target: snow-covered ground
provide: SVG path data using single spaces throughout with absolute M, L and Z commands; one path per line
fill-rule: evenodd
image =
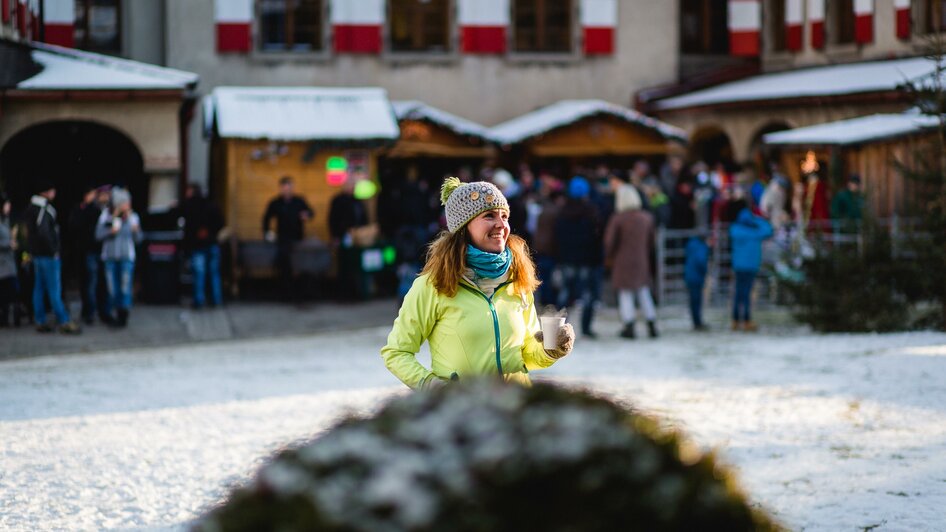
M 370 411 L 386 398 L 405 390 L 383 367 L 378 353 L 388 329 L 376 328 L 361 331 L 286 338 L 49 357 L 0 363 L 0 530 L 69 529 L 179 529 L 224 495 L 228 487 L 247 479 L 270 453 L 286 444 L 313 436 L 346 413 Z M 702 336 L 674 330 L 659 340 L 622 341 L 615 337 L 616 324 L 603 324 L 601 340 L 579 340 L 574 353 L 549 370 L 533 373 L 534 378 L 588 387 L 660 415 L 685 428 L 702 446 L 718 449 L 739 472 L 750 495 L 796 530 L 946 530 L 946 335 L 932 333 L 812 336 L 796 329 L 750 335 L 719 332 Z

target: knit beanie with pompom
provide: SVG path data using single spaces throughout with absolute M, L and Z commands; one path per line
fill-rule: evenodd
M 452 234 L 464 226 L 471 220 L 483 212 L 494 209 L 502 209 L 509 210 L 509 205 L 504 195 L 494 184 L 482 181 L 467 183 L 462 183 L 457 177 L 448 177 L 444 182 L 441 188 L 441 201 L 445 208 L 448 229 Z

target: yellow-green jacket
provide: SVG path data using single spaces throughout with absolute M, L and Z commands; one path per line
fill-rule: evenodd
M 434 378 L 463 380 L 467 376 L 494 375 L 525 384 L 529 383 L 528 370 L 550 367 L 556 360 L 547 355 L 541 343 L 533 337 L 539 326 L 532 294 L 522 298 L 508 282 L 500 285 L 491 298 L 464 279 L 453 298 L 439 293 L 426 275 L 421 275 L 414 282 L 405 298 L 381 355 L 388 369 L 405 384 L 414 389 L 421 388 Z M 433 367 L 429 370 L 417 361 L 416 355 L 425 340 L 429 342 Z

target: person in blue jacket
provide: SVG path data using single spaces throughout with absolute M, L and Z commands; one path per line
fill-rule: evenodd
M 750 303 L 752 287 L 761 265 L 762 247 L 762 242 L 772 236 L 773 232 L 771 224 L 763 218 L 753 215 L 748 207 L 743 207 L 738 213 L 729 230 L 732 249 L 731 258 L 735 281 L 735 292 L 733 310 L 733 330 L 755 331 L 757 326 L 751 321 Z
M 694 331 L 703 331 L 707 329 L 702 319 L 702 308 L 703 292 L 708 266 L 710 249 L 703 236 L 693 236 L 687 242 L 685 249 L 684 280 L 688 289 L 690 310 Z

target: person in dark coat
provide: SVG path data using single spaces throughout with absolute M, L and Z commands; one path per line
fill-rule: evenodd
M 96 187 L 89 187 L 86 191 L 80 204 L 71 211 L 68 225 L 74 251 L 80 267 L 80 289 L 82 300 L 81 316 L 84 323 L 90 325 L 94 323 L 94 317 L 97 313 L 103 323 L 110 323 L 111 317 L 108 308 L 107 297 L 100 301 L 99 294 L 99 279 L 102 268 L 101 255 L 102 243 L 94 236 L 97 223 L 102 211 L 102 207 L 98 201 L 99 191 Z
M 356 180 L 353 176 L 345 184 L 341 192 L 332 199 L 329 211 L 329 231 L 334 243 L 344 242 L 352 229 L 368 225 L 368 213 L 363 201 L 356 198 L 354 194 Z
M 293 249 L 297 242 L 301 241 L 304 235 L 304 224 L 314 216 L 314 212 L 303 197 L 294 194 L 292 177 L 285 176 L 279 180 L 280 194 L 270 201 L 264 214 L 262 226 L 265 239 L 276 244 L 275 266 L 279 274 L 284 294 L 288 295 L 294 293 L 292 289 L 292 273 L 291 258 Z M 275 230 L 270 228 L 274 219 L 276 223 Z
M 592 338 L 597 337 L 592 328 L 596 298 L 593 276 L 596 268 L 600 267 L 602 256 L 600 241 L 600 223 L 597 211 L 588 198 L 591 192 L 591 186 L 585 178 L 578 176 L 571 178 L 568 187 L 568 198 L 561 210 L 555 225 L 555 231 L 558 242 L 558 267 L 563 277 L 563 288 L 559 296 L 559 308 L 580 301 L 582 305 L 581 326 L 583 335 Z
M 655 221 L 652 214 L 642 209 L 642 203 L 639 193 L 630 185 L 624 185 L 617 190 L 615 201 L 615 214 L 609 221 L 604 235 L 605 255 L 605 263 L 611 267 L 611 285 L 617 290 L 620 315 L 624 326 L 620 334 L 624 338 L 635 338 L 636 310 L 633 302 L 636 297 L 647 322 L 650 337 L 656 338 L 658 334 L 656 323 L 656 310 L 650 290 L 652 279 L 650 263 L 650 255 L 654 245 Z
M 206 304 L 205 289 L 208 280 L 210 288 L 210 306 L 218 306 L 222 304 L 222 292 L 220 272 L 220 250 L 217 237 L 223 226 L 223 219 L 219 208 L 203 194 L 199 186 L 191 183 L 185 190 L 185 199 L 181 207 L 181 215 L 184 221 L 183 249 L 189 258 L 193 277 L 193 307 L 198 310 Z
M 694 187 L 692 182 L 688 180 L 679 180 L 670 198 L 670 203 L 671 213 L 668 228 L 673 229 L 691 229 L 695 227 L 696 223 L 696 215 L 694 207 L 695 202 L 694 195 Z
M 71 319 L 62 299 L 60 244 L 59 226 L 56 218 L 57 214 L 52 202 L 56 194 L 56 188 L 50 184 L 42 184 L 39 193 L 31 197 L 30 203 L 23 214 L 24 223 L 27 233 L 27 251 L 30 255 L 34 273 L 33 304 L 34 315 L 37 331 L 42 333 L 51 332 L 54 328 L 47 323 L 46 302 L 47 297 L 56 316 L 60 333 L 75 334 L 82 331 Z
M 561 190 L 552 190 L 542 204 L 542 209 L 537 221 L 532 247 L 535 257 L 535 261 L 539 278 L 542 283 L 539 287 L 538 295 L 542 305 L 554 305 L 558 300 L 559 286 L 554 274 L 557 264 L 558 246 L 556 232 L 556 225 L 561 210 L 565 202 L 565 197 Z

